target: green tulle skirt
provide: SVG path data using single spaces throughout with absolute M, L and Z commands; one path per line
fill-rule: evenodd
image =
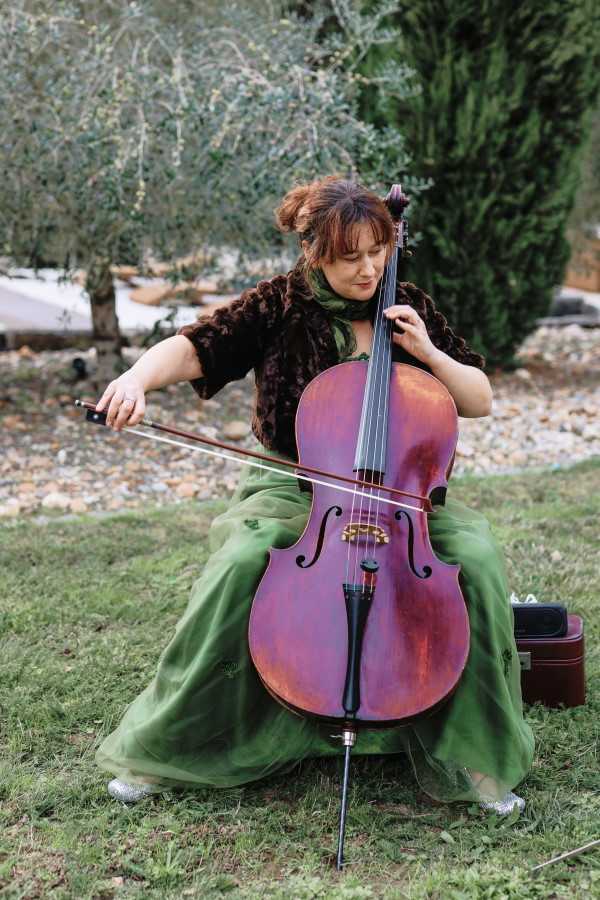
M 104 740 L 97 753 L 98 765 L 127 782 L 147 781 L 162 785 L 231 787 L 289 770 L 302 758 L 341 754 L 340 744 L 329 737 L 332 729 L 289 712 L 268 695 L 254 669 L 248 651 L 247 626 L 253 596 L 267 564 L 269 547 L 286 548 L 299 539 L 310 511 L 310 496 L 299 489 L 298 482 L 281 473 L 246 469 L 227 510 L 215 518 L 209 532 L 210 557 L 194 586 L 185 612 L 161 656 L 154 679 L 128 707 L 117 729 Z M 461 584 L 468 609 L 471 631 L 470 655 L 459 685 L 451 699 L 440 710 L 412 726 L 360 732 L 354 753 L 371 754 L 407 753 L 420 786 L 433 798 L 444 801 L 500 798 L 522 780 L 530 768 L 533 754 L 533 733 L 523 719 L 519 669 L 503 557 L 484 516 L 451 498 L 428 517 L 432 548 L 442 561 L 461 565 Z

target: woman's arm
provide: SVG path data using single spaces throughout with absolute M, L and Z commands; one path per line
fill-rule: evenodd
M 445 386 L 452 396 L 457 407 L 458 414 L 463 417 L 479 417 L 491 415 L 493 395 L 491 386 L 487 377 L 480 369 L 460 363 L 450 357 L 444 352 L 434 348 L 434 352 L 426 361 L 432 372 Z
M 136 425 L 143 419 L 146 407 L 145 393 L 174 383 L 202 377 L 202 368 L 193 345 L 190 340 L 182 335 L 175 335 L 156 344 L 143 354 L 132 367 L 108 385 L 96 407 L 97 411 L 102 411 L 107 407 L 107 425 L 119 431 L 126 425 Z
M 423 320 L 413 308 L 406 304 L 390 306 L 383 314 L 394 322 L 393 341 L 424 363 L 431 369 L 433 375 L 445 385 L 454 399 L 459 415 L 465 417 L 482 417 L 491 414 L 493 396 L 491 386 L 486 375 L 478 368 L 458 362 L 442 351 L 435 347 L 430 338 Z

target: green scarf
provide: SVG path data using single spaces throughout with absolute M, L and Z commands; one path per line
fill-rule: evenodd
M 343 298 L 332 290 L 321 269 L 316 269 L 309 273 L 307 278 L 315 299 L 324 309 L 328 313 L 332 326 L 340 361 L 345 359 L 353 354 L 357 347 L 354 331 L 350 323 L 351 320 L 367 319 L 369 315 L 369 302 Z

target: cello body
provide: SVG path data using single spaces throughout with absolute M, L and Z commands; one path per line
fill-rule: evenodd
M 377 503 L 378 491 L 363 496 L 340 492 L 332 481 L 331 485 L 314 484 L 311 513 L 304 532 L 292 548 L 271 550 L 269 564 L 255 594 L 249 624 L 249 643 L 252 660 L 267 690 L 287 708 L 328 721 L 373 727 L 405 723 L 437 707 L 454 691 L 465 665 L 469 648 L 468 615 L 458 581 L 460 567 L 438 561 L 429 542 L 426 513 L 415 499 L 400 505 Z M 445 490 L 457 442 L 457 411 L 450 393 L 435 377 L 416 367 L 392 362 L 386 415 L 389 422 L 384 483 L 423 497 Z M 301 398 L 296 419 L 299 474 L 303 464 L 357 478 L 354 453 L 369 364 L 355 360 L 337 365 L 320 374 L 307 386 Z M 354 681 L 360 698 L 351 706 L 347 701 L 352 637 L 344 586 L 365 584 L 360 561 L 377 557 L 377 572 L 362 623 Z

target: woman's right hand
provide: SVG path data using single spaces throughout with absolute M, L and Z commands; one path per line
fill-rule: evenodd
M 96 406 L 96 411 L 101 412 L 106 409 L 106 424 L 116 431 L 121 431 L 127 425 L 131 426 L 139 424 L 143 419 L 146 407 L 144 386 L 138 376 L 130 368 L 116 379 L 110 382 Z

